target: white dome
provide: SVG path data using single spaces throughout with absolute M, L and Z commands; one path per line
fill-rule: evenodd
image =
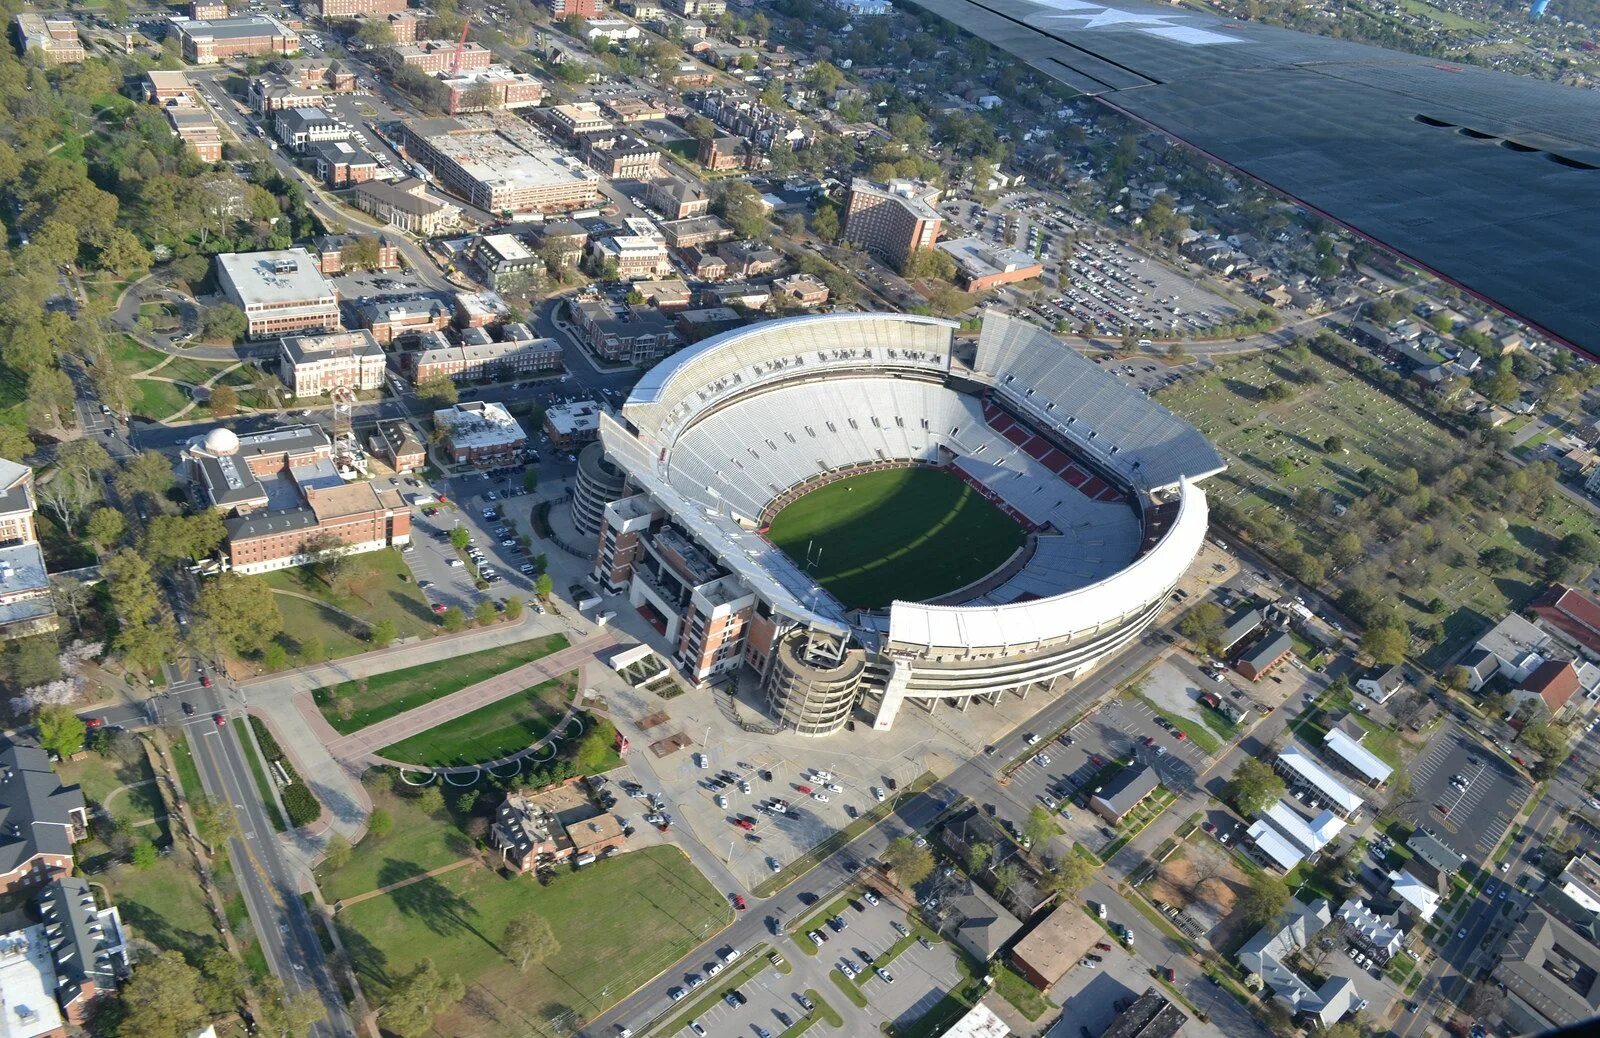
M 209 453 L 215 456 L 223 456 L 235 454 L 239 447 L 239 439 L 235 433 L 224 427 L 217 427 L 206 434 L 203 443 L 204 449 Z

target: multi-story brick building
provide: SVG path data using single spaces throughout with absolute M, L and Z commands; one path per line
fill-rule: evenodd
M 592 205 L 600 196 L 600 177 L 579 162 L 552 147 L 524 124 L 520 130 L 505 124 L 438 119 L 406 124 L 404 132 L 408 152 L 438 177 L 441 184 L 475 206 L 499 213 L 570 210 Z
M 659 176 L 661 169 L 661 155 L 654 146 L 630 134 L 597 133 L 586 136 L 581 144 L 581 153 L 590 166 L 608 179 L 651 180 Z
M 399 246 L 396 240 L 385 234 L 380 233 L 375 236 L 357 235 L 325 235 L 316 239 L 315 246 L 319 270 L 326 275 L 337 275 L 347 270 L 346 254 L 352 243 L 362 239 L 372 240 L 375 245 L 375 262 L 367 269 L 378 270 L 396 270 L 401 266 Z
M 527 285 L 544 273 L 545 262 L 513 234 L 503 233 L 482 236 L 474 240 L 467 251 L 482 274 L 486 285 L 498 292 L 512 285 Z
M 24 56 L 39 55 L 45 65 L 53 65 L 83 62 L 87 56 L 75 23 L 69 19 L 50 18 L 37 13 L 28 12 L 16 15 L 14 22 Z
M 382 388 L 386 357 L 370 330 L 360 330 L 311 336 L 285 336 L 280 342 L 279 364 L 280 374 L 291 397 L 312 397 L 326 395 L 341 387 L 363 392 Z
M 934 206 L 938 199 L 938 190 L 912 181 L 897 180 L 879 184 L 857 177 L 852 182 L 847 205 L 843 233 L 844 239 L 903 269 L 910 257 L 917 252 L 933 249 L 944 222 Z
M 7 839 L 0 843 L 0 892 L 11 894 L 37 889 L 59 878 L 70 875 L 74 865 L 74 845 L 88 836 L 87 806 L 79 786 L 63 784 L 52 768 L 49 757 L 39 745 L 0 738 L 0 823 Z
M 458 43 L 454 40 L 424 40 L 398 45 L 395 50 L 404 66 L 414 68 L 428 75 L 444 72 L 458 73 L 488 67 L 493 61 L 492 52 L 476 42 L 468 41 L 461 47 L 458 55 Z
M 434 411 L 434 425 L 444 434 L 444 448 L 455 464 L 468 464 L 483 467 L 504 465 L 520 459 L 528 444 L 527 436 L 521 426 L 502 404 L 486 401 L 467 401 Z
M 698 181 L 687 181 L 671 175 L 653 180 L 646 191 L 645 201 L 668 221 L 689 219 L 706 215 L 709 211 L 710 196 L 704 185 Z
M 830 291 L 826 284 L 814 275 L 798 273 L 788 277 L 775 279 L 772 287 L 792 304 L 808 309 L 823 305 L 829 300 Z
M 321 274 L 317 263 L 303 247 L 286 250 L 242 254 L 228 253 L 217 255 L 217 279 L 226 298 L 244 311 L 248 322 L 247 338 L 255 339 L 304 331 L 326 331 L 340 329 L 340 318 L 337 293 Z
M 275 118 L 275 134 L 282 143 L 290 149 L 299 152 L 311 144 L 348 140 L 351 131 L 328 111 L 317 107 L 290 109 L 278 112 Z
M 568 141 L 574 141 L 588 134 L 609 132 L 614 129 L 613 124 L 603 114 L 599 105 L 593 102 L 576 102 L 543 108 L 537 114 L 557 136 Z
M 426 184 L 414 177 L 394 182 L 370 181 L 357 186 L 355 197 L 355 206 L 397 229 L 425 236 L 435 235 L 454 220 L 457 210 L 425 196 Z
M 377 432 L 369 437 L 369 449 L 397 472 L 415 471 L 425 466 L 427 461 L 426 447 L 406 422 L 399 420 L 379 420 L 377 427 Z
M 331 95 L 351 93 L 356 89 L 357 75 L 352 68 L 337 60 L 306 58 L 277 64 L 282 71 L 270 71 L 251 79 L 248 96 L 253 110 L 262 114 L 292 109 L 324 106 Z
M 151 70 L 146 72 L 141 81 L 141 93 L 146 102 L 159 105 L 186 104 L 196 103 L 196 92 L 185 74 L 180 71 Z
M 238 57 L 254 57 L 266 55 L 289 55 L 301 50 L 298 34 L 276 19 L 262 14 L 237 17 L 181 22 L 175 26 L 185 60 L 193 64 L 212 64 Z
M 344 140 L 310 143 L 304 147 L 305 160 L 316 177 L 331 188 L 339 188 L 374 180 L 379 164 L 375 158 L 360 148 Z
M 564 355 L 556 340 L 536 337 L 524 324 L 508 324 L 501 327 L 498 341 L 484 329 L 467 329 L 460 332 L 461 344 L 452 343 L 439 331 L 423 335 L 418 350 L 392 355 L 392 359 L 417 383 L 443 374 L 458 382 L 490 380 L 499 381 L 562 372 Z
M 602 10 L 601 0 L 544 0 L 553 19 L 559 19 L 574 15 L 586 18 L 596 18 Z
M 120 979 L 129 968 L 125 935 L 117 907 L 99 908 L 92 887 L 82 878 L 64 876 L 47 883 L 34 900 L 51 964 L 52 983 L 42 985 L 47 995 L 52 995 L 67 1023 L 80 1028 L 88 1023 L 97 1006 L 116 992 Z M 17 1004 L 8 998 L 8 1010 L 43 1008 L 40 1003 Z M 0 939 L 0 946 L 15 951 L 15 933 Z M 15 989 L 9 983 L 5 986 L 8 997 Z M 0 966 L 0 971 L 11 973 L 7 966 Z M 40 1031 L 30 1030 L 27 1035 L 38 1035 Z
M 397 490 L 364 481 L 347 481 L 335 463 L 333 444 L 320 426 L 290 426 L 239 437 L 223 426 L 190 440 L 180 453 L 186 476 L 199 485 L 212 506 L 228 514 L 223 552 L 225 565 L 238 572 L 252 574 L 303 565 L 332 550 L 356 554 L 410 543 L 410 513 Z
M 193 0 L 184 5 L 184 9 L 190 19 L 199 20 L 214 20 L 228 17 L 228 7 L 226 3 L 209 0 Z
M 316 0 L 324 19 L 350 19 L 362 15 L 387 15 L 407 10 L 407 0 Z
M 673 270 L 664 240 L 653 236 L 630 234 L 604 237 L 590 244 L 590 257 L 597 270 L 608 264 L 615 264 L 618 278 L 632 280 L 668 276 Z
M 569 304 L 569 310 L 579 325 L 585 346 L 598 357 L 607 361 L 643 364 L 656 360 L 676 350 L 681 342 L 672 320 L 652 307 L 637 305 L 617 307 L 603 299 L 585 299 Z
M 703 167 L 714 172 L 727 171 L 752 167 L 755 162 L 755 157 L 747 141 L 737 136 L 718 136 L 701 140 L 697 152 L 697 160 Z
M 184 142 L 202 161 L 214 163 L 222 160 L 222 142 L 220 132 L 209 110 L 198 106 L 186 105 L 172 105 L 163 109 L 174 136 Z
M 598 439 L 600 407 L 595 401 L 585 400 L 551 405 L 545 411 L 543 429 L 555 448 L 562 451 L 570 451 Z
M 678 220 L 663 221 L 659 228 L 664 239 L 670 247 L 680 249 L 699 248 L 735 237 L 732 228 L 715 216 L 704 215 Z
M 446 109 L 451 115 L 499 109 L 516 109 L 538 105 L 544 97 L 544 83 L 532 75 L 516 71 L 505 65 L 491 65 L 484 68 L 467 71 L 455 76 L 441 72 L 441 81 L 447 92 Z
M 378 343 L 386 345 L 392 343 L 398 336 L 440 330 L 451 323 L 451 310 L 436 299 L 396 300 L 378 299 L 363 305 L 357 310 L 360 326 L 370 331 Z

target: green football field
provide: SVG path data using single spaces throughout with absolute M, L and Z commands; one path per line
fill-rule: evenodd
M 880 608 L 896 600 L 922 601 L 954 591 L 992 572 L 1026 541 L 1024 529 L 954 475 L 934 469 L 909 468 L 867 473 L 824 486 L 792 503 L 775 517 L 766 535 L 847 607 Z

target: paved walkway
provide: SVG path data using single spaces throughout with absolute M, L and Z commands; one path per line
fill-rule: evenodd
M 477 858 L 466 857 L 428 871 L 336 902 L 333 907 L 336 913 L 350 906 L 385 894 L 393 891 L 458 869 L 476 862 Z
M 464 689 L 337 739 L 326 747 L 333 757 L 350 765 L 362 766 L 388 763 L 376 752 L 387 746 L 549 680 L 557 679 L 593 660 L 595 654 L 617 644 L 617 638 L 610 630 L 604 629 L 598 633 L 547 656 L 494 676 Z

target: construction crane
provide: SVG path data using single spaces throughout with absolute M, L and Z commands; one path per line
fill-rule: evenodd
M 471 19 L 470 14 L 465 20 L 454 53 L 451 72 L 452 77 L 459 75 Z

